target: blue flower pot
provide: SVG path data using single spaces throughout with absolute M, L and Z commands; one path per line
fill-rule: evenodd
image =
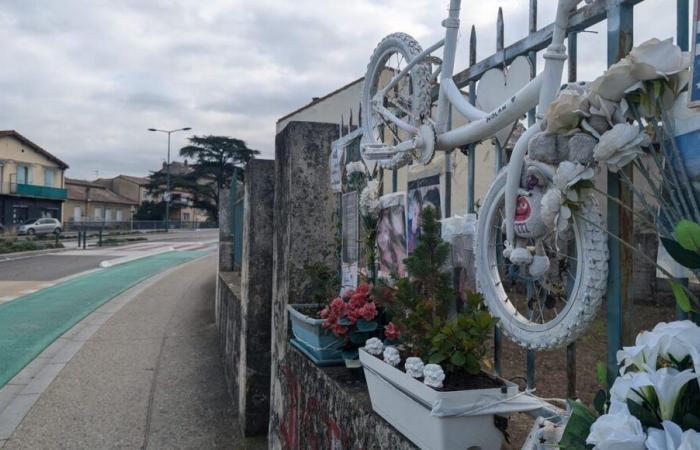
M 336 365 L 344 365 L 344 360 L 342 352 L 343 341 L 339 339 L 329 330 L 322 328 L 323 319 L 318 319 L 310 317 L 298 311 L 296 308 L 311 307 L 316 305 L 303 304 L 287 305 L 287 310 L 292 326 L 293 337 L 290 343 L 304 353 L 316 364 L 321 366 Z

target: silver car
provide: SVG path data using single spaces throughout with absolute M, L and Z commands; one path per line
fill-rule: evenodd
M 51 233 L 59 234 L 61 231 L 61 222 L 54 218 L 41 218 L 37 219 L 31 219 L 25 222 L 18 227 L 17 232 L 20 235 L 50 234 Z

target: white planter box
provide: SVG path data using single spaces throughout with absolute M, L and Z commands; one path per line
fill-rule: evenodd
M 500 450 L 504 435 L 494 426 L 494 414 L 444 417 L 431 416 L 432 407 L 438 402 L 447 407 L 451 405 L 455 407 L 473 404 L 482 401 L 483 394 L 488 394 L 491 399 L 495 396 L 510 397 L 518 393 L 518 386 L 506 381 L 505 393 L 500 389 L 487 389 L 447 392 L 437 391 L 377 358 L 360 349 L 360 359 L 363 366 L 373 410 L 386 420 L 420 448 L 428 450 L 478 450 Z

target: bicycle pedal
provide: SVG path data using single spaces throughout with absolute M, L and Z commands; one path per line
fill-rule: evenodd
M 396 153 L 395 147 L 380 143 L 375 143 L 371 144 L 361 144 L 362 153 L 366 159 L 371 160 L 384 160 L 392 158 Z

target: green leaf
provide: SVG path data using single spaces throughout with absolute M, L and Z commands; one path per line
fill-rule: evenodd
M 700 225 L 694 222 L 687 220 L 682 220 L 675 226 L 675 237 L 680 245 L 687 250 L 697 252 L 700 248 Z
M 466 363 L 466 359 L 464 355 L 460 352 L 455 352 L 450 359 L 450 361 L 453 365 L 461 367 L 462 366 Z
M 438 364 L 446 360 L 447 358 L 446 354 L 440 353 L 434 353 L 436 354 L 432 354 L 429 358 L 429 362 L 434 364 Z
M 567 400 L 571 411 L 571 415 L 568 421 L 559 444 L 561 448 L 572 449 L 587 449 L 592 447 L 585 442 L 590 432 L 590 427 L 596 419 L 595 413 L 580 402 L 572 400 Z
M 662 428 L 659 420 L 653 412 L 628 398 L 627 401 L 627 405 L 630 412 L 633 416 L 637 417 L 645 428 L 650 427 L 658 428 Z
M 700 268 L 700 255 L 696 252 L 688 250 L 683 247 L 677 242 L 671 239 L 665 238 L 660 238 L 661 241 L 664 247 L 671 257 L 678 263 L 686 268 L 695 269 Z
M 597 413 L 601 415 L 605 413 L 605 407 L 607 400 L 607 393 L 603 390 L 599 390 L 596 394 L 593 400 L 593 406 Z
M 596 376 L 598 383 L 602 386 L 608 387 L 607 386 L 607 366 L 602 361 L 598 361 L 596 364 Z
M 378 323 L 374 321 L 366 321 L 363 319 L 358 319 L 356 323 L 357 330 L 363 332 L 370 332 L 376 330 L 378 326 Z
M 678 306 L 682 311 L 686 312 L 690 312 L 692 308 L 690 303 L 690 299 L 688 298 L 687 294 L 681 284 L 673 280 L 669 280 L 670 285 Z

